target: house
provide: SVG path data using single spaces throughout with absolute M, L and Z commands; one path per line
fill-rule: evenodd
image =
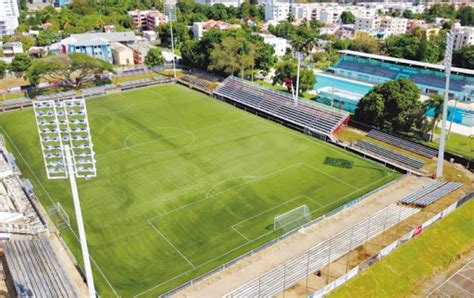
M 224 30 L 231 30 L 240 29 L 241 27 L 240 25 L 236 24 L 231 24 L 221 21 L 211 20 L 207 20 L 209 21 L 201 22 L 194 22 L 192 27 L 193 35 L 195 39 L 200 39 L 206 31 L 214 29 L 226 31 Z
M 18 18 L 20 14 L 19 13 L 18 2 L 15 0 L 2 0 L 2 3 L 0 7 L 0 37 L 4 35 L 10 35 L 14 34 L 16 29 L 19 25 Z
M 275 35 L 267 34 L 258 34 L 259 36 L 263 38 L 264 43 L 268 44 L 272 46 L 277 57 L 281 57 L 285 55 L 287 48 L 290 48 L 288 41 L 286 39 L 274 36 Z
M 144 42 L 139 42 L 132 44 L 128 45 L 128 46 L 133 52 L 133 56 L 134 64 L 138 65 L 139 64 L 144 64 L 144 60 L 148 52 L 151 47 L 148 43 Z
M 21 42 L 10 42 L 3 44 L 3 52 L 5 56 L 14 56 L 17 54 L 22 54 L 23 52 L 23 46 Z
M 128 16 L 133 19 L 134 25 L 135 30 L 139 31 L 148 30 L 153 30 L 160 25 L 167 22 L 167 17 L 158 10 L 147 10 L 143 11 L 137 10 L 127 12 Z

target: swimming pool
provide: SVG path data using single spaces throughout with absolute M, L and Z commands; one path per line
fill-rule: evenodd
M 317 82 L 313 85 L 313 89 L 316 90 L 323 87 L 332 87 L 355 93 L 359 93 L 363 96 L 372 90 L 373 86 L 368 85 L 355 82 L 339 78 L 321 74 L 317 74 L 315 75 Z
M 474 111 L 469 111 L 464 109 L 458 108 L 454 108 L 453 106 L 449 106 L 448 111 L 447 120 L 450 121 L 454 120 L 454 123 L 456 123 L 472 127 L 474 127 Z M 433 114 L 433 109 L 431 109 L 427 111 L 426 115 L 429 117 L 433 117 L 434 113 Z

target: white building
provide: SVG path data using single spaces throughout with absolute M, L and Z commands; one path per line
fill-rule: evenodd
M 360 31 L 365 31 L 369 32 L 378 29 L 379 25 L 379 19 L 375 16 L 370 16 L 368 17 L 356 17 L 355 28 L 355 30 Z
M 3 52 L 5 56 L 14 56 L 17 54 L 21 54 L 25 51 L 23 51 L 23 46 L 21 42 L 9 42 L 4 44 L 3 45 Z
M 406 18 L 392 17 L 383 17 L 381 20 L 380 27 L 391 32 L 393 35 L 404 34 L 407 32 L 407 24 L 408 20 Z
M 284 56 L 286 52 L 287 48 L 290 48 L 288 41 L 286 39 L 274 36 L 275 35 L 267 34 L 259 34 L 263 39 L 264 43 L 271 45 L 273 47 L 275 54 L 275 56 L 280 57 Z
M 112 52 L 113 60 L 114 64 L 119 65 L 134 65 L 134 51 L 130 48 L 117 42 L 115 42 L 110 44 L 110 45 Z
M 456 50 L 468 45 L 474 45 L 474 27 L 461 26 L 457 25 L 453 30 L 454 38 L 454 49 Z
M 19 14 L 18 4 L 16 0 L 0 0 L 0 37 L 4 35 L 11 35 L 15 33 L 15 31 L 19 24 L 18 20 Z

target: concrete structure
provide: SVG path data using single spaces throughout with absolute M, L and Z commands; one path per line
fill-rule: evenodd
M 18 4 L 16 0 L 0 0 L 0 37 L 4 35 L 11 35 L 15 33 L 15 31 L 19 24 L 18 19 L 19 15 L 19 11 Z
M 290 46 L 287 40 L 283 38 L 277 37 L 273 35 L 269 34 L 259 34 L 263 39 L 264 43 L 268 44 L 272 46 L 275 52 L 275 56 L 280 57 L 284 56 L 286 52 L 286 50 L 291 47 Z
M 149 44 L 145 42 L 139 42 L 132 44 L 128 45 L 128 46 L 133 52 L 133 58 L 134 64 L 144 64 L 144 60 L 146 55 L 150 49 L 151 48 Z
M 141 31 L 146 30 L 153 30 L 160 25 L 167 22 L 167 17 L 158 10 L 147 10 L 145 11 L 136 10 L 128 12 L 128 16 L 133 19 L 134 23 L 135 30 Z
M 14 56 L 14 55 L 23 53 L 23 46 L 21 42 L 9 42 L 4 44 L 3 45 L 3 52 L 5 56 Z
M 380 25 L 379 19 L 375 16 L 370 16 L 368 17 L 356 17 L 355 28 L 355 30 L 359 31 L 363 31 L 370 32 L 377 29 Z
M 134 53 L 132 49 L 117 42 L 115 42 L 110 44 L 110 45 L 112 52 L 113 59 L 113 63 L 117 65 L 134 65 Z
M 454 49 L 456 50 L 468 45 L 474 45 L 474 27 L 460 26 L 456 26 L 453 31 L 454 37 Z

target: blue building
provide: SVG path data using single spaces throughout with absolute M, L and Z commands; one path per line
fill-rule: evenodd
M 70 1 L 68 0 L 54 0 L 53 3 L 54 6 L 57 7 L 63 7 L 67 5 L 67 3 L 68 5 Z

